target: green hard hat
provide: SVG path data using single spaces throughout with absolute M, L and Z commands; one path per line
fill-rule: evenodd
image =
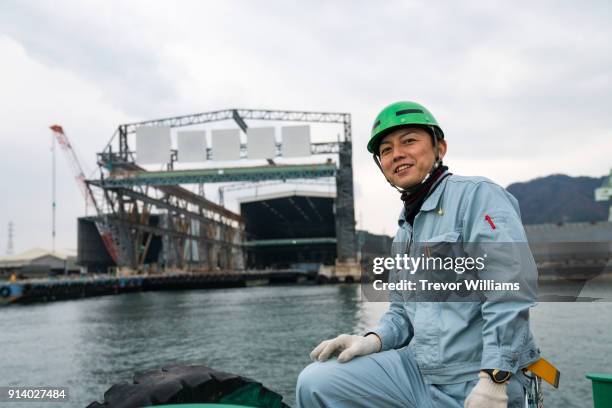
M 436 137 L 440 139 L 444 138 L 443 132 L 433 115 L 423 106 L 415 102 L 401 101 L 392 104 L 386 107 L 379 113 L 374 122 L 370 139 L 368 143 L 367 148 L 370 153 L 377 154 L 378 146 L 383 136 L 395 128 L 403 126 L 418 125 L 431 127 Z

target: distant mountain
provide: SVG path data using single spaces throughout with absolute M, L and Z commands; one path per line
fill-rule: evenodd
M 516 197 L 520 205 L 523 224 L 555 223 L 564 222 L 582 222 L 607 220 L 609 202 L 595 202 L 594 197 L 594 190 L 602 185 L 607 176 L 599 178 L 587 177 L 573 177 L 557 174 L 521 183 L 514 183 L 508 186 L 507 190 Z

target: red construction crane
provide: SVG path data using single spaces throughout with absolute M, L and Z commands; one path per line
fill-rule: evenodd
M 92 204 L 99 219 L 95 224 L 101 237 L 105 247 L 115 263 L 118 264 L 118 252 L 110 230 L 101 219 L 104 215 L 95 198 L 89 185 L 86 181 L 86 178 L 79 160 L 69 140 L 65 134 L 63 128 L 56 124 L 49 127 L 53 132 L 54 137 L 64 152 L 72 168 L 77 183 L 85 199 L 87 205 Z M 55 201 L 53 207 L 55 211 Z

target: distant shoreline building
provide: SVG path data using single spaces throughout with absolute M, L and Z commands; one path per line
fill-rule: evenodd
M 54 252 L 39 248 L 34 248 L 19 254 L 0 257 L 0 279 L 4 279 L 8 280 L 13 275 L 20 279 L 45 278 L 51 276 L 74 274 L 80 274 L 80 269 L 76 262 L 76 251 L 67 250 Z

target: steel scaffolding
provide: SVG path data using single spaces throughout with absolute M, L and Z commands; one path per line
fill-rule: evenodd
M 111 232 L 112 238 L 118 251 L 117 267 L 133 271 L 143 271 L 153 239 L 161 240 L 163 249 L 158 255 L 154 264 L 162 270 L 174 269 L 185 270 L 244 269 L 244 220 L 238 215 L 178 185 L 223 182 L 304 179 L 336 177 L 336 236 L 338 262 L 355 261 L 356 252 L 351 147 L 351 116 L 347 113 L 236 109 L 229 109 L 120 125 L 108 144 L 98 156 L 101 178 L 87 181 L 98 193 L 105 215 L 100 217 L 97 222 L 103 222 Z M 136 164 L 134 151 L 130 149 L 128 138 L 139 126 L 165 126 L 173 128 L 197 125 L 232 119 L 243 131 L 247 131 L 247 120 L 258 120 L 341 124 L 343 128 L 343 137 L 335 143 L 311 143 L 311 154 L 339 155 L 337 165 L 329 161 L 323 164 L 277 165 L 271 160 L 269 166 L 182 170 L 173 170 L 177 154 L 174 150 L 165 171 L 147 171 Z M 242 145 L 241 156 L 246 156 L 246 146 Z M 113 150 L 113 145 L 117 139 L 118 149 Z M 282 147 L 277 144 L 277 156 Z M 206 157 L 212 157 L 209 148 Z

